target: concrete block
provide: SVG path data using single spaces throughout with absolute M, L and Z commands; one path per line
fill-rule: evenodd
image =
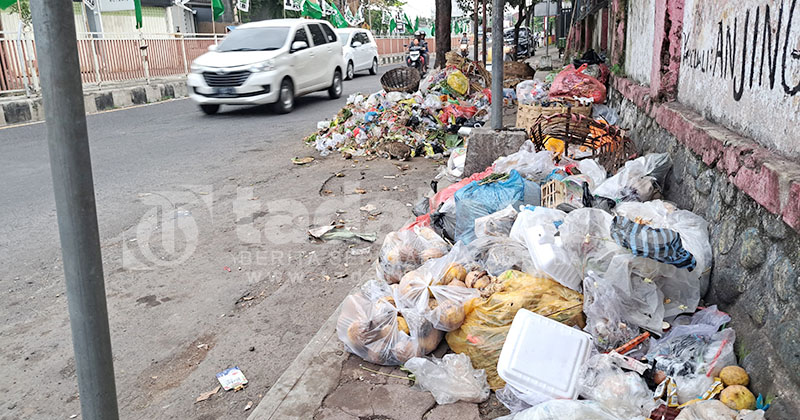
M 111 91 L 113 99 L 113 103 L 114 107 L 125 107 L 130 106 L 134 104 L 131 93 L 131 89 L 127 88 L 120 89 Z
M 469 176 L 477 172 L 481 172 L 491 165 L 498 157 L 505 156 L 517 152 L 522 144 L 527 140 L 526 132 L 519 130 L 513 130 L 497 131 L 486 128 L 475 128 L 469 138 L 465 167 L 464 176 Z
M 41 97 L 35 98 L 30 101 L 31 115 L 31 121 L 41 121 L 45 120 L 44 108 Z
M 147 103 L 159 102 L 162 98 L 161 93 L 161 89 L 156 85 L 147 85 L 144 88 L 146 93 Z
M 100 93 L 94 94 L 94 98 L 95 106 L 97 111 L 102 111 L 114 108 L 114 100 L 111 92 L 106 92 L 104 93 Z
M 147 98 L 145 89 L 142 87 L 136 87 L 131 90 L 132 103 L 138 105 L 147 103 Z
M 173 83 L 174 92 L 175 94 L 175 98 L 180 98 L 187 97 L 188 95 L 188 90 L 187 86 L 185 82 L 175 82 L 177 83 Z
M 88 114 L 93 114 L 98 112 L 96 106 L 95 100 L 94 99 L 94 95 L 90 94 L 85 94 L 84 97 L 84 104 L 85 112 Z

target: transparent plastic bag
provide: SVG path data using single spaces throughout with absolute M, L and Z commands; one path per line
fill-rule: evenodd
M 646 356 L 648 360 L 655 360 L 657 369 L 662 370 L 669 376 L 678 377 L 693 374 L 703 374 L 710 377 L 717 376 L 724 366 L 736 364 L 736 360 L 734 352 L 735 333 L 732 327 L 717 331 L 721 326 L 730 321 L 730 317 L 717 309 L 716 305 L 695 313 L 691 318 L 684 316 L 676 319 L 672 329 L 659 340 L 651 339 L 648 352 Z
M 508 173 L 515 169 L 523 177 L 528 180 L 536 182 L 542 182 L 556 167 L 553 161 L 553 156 L 552 152 L 546 150 L 538 152 L 527 149 L 524 144 L 519 151 L 507 156 L 498 158 L 493 165 L 495 173 Z M 525 143 L 530 145 L 530 142 Z
M 451 153 L 448 159 L 447 166 L 447 173 L 453 177 L 460 178 L 463 174 L 466 158 L 466 148 L 464 147 L 457 148 L 451 149 Z
M 513 413 L 515 413 L 540 404 L 553 399 L 552 397 L 534 392 L 525 393 L 507 383 L 504 387 L 496 391 L 495 395 L 500 402 Z
M 507 237 L 493 236 L 484 236 L 477 239 L 469 245 L 472 260 L 481 265 L 491 276 L 497 276 L 509 270 L 515 270 L 530 273 L 536 273 L 536 268 L 531 260 L 530 255 L 526 247 L 522 244 L 514 240 Z
M 557 229 L 562 246 L 569 254 L 567 259 L 575 268 L 582 280 L 591 271 L 600 276 L 604 276 L 614 256 L 622 254 L 631 255 L 629 251 L 616 244 L 610 237 L 610 227 L 612 216 L 608 213 L 602 210 L 594 208 L 579 208 L 565 215 L 563 221 Z
M 582 278 L 567 250 L 562 247 L 560 239 L 556 236 L 558 232 L 556 224 L 562 216 L 566 218 L 566 214 L 558 210 L 547 209 L 536 206 L 533 211 L 527 210 L 521 211 L 511 229 L 511 238 L 525 244 L 536 271 L 544 273 L 561 284 L 573 290 L 580 291 Z
M 606 87 L 598 79 L 583 73 L 589 67 L 585 64 L 576 69 L 571 63 L 555 77 L 550 89 L 549 94 L 550 98 L 563 97 L 573 98 L 573 96 L 580 97 L 588 97 L 593 99 L 596 104 L 604 103 L 606 99 Z
M 514 317 L 520 308 L 524 308 L 554 320 L 571 326 L 576 325 L 583 328 L 582 295 L 563 286 L 548 278 L 538 277 L 513 270 L 509 270 L 496 278 L 499 289 L 486 298 L 476 299 L 469 302 L 466 308 L 466 318 L 460 328 L 448 333 L 445 338 L 453 352 L 468 354 L 475 368 L 485 369 L 490 387 L 495 390 L 503 387 L 506 383 L 498 376 L 496 368 L 501 351 Z
M 516 219 L 518 213 L 510 204 L 509 206 L 501 210 L 485 216 L 475 219 L 475 235 L 479 238 L 486 236 L 500 236 L 507 237 Z
M 672 164 L 668 154 L 650 154 L 627 162 L 625 166 L 614 175 L 595 188 L 592 192 L 595 195 L 619 201 L 638 201 L 642 202 L 649 201 L 657 191 L 663 188 L 666 176 Z
M 674 420 L 763 420 L 766 413 L 762 410 L 742 410 L 738 412 L 728 407 L 719 400 L 708 400 L 694 403 L 682 409 L 681 413 Z
M 624 300 L 620 298 L 616 289 L 605 279 L 590 271 L 584 281 L 584 303 L 583 310 L 586 316 L 586 325 L 584 329 L 594 337 L 594 345 L 601 351 L 610 351 L 631 340 L 638 335 L 638 328 L 630 324 L 624 317 L 626 311 Z
M 450 404 L 459 401 L 474 403 L 479 403 L 484 401 L 488 398 L 490 390 L 486 378 L 486 372 L 482 369 L 474 369 L 468 356 L 463 354 L 447 354 L 441 359 L 433 357 L 429 358 L 416 357 L 407 361 L 404 366 L 416 376 L 416 387 L 431 392 L 438 404 Z
M 403 311 L 407 310 L 419 313 L 437 329 L 444 331 L 450 331 L 459 327 L 465 318 L 465 304 L 472 299 L 480 295 L 478 290 L 466 287 L 464 280 L 468 272 L 475 268 L 469 261 L 469 253 L 461 243 L 457 243 L 448 254 L 440 258 L 430 260 L 417 269 L 409 272 L 403 276 L 398 287 L 397 300 L 398 305 Z
M 602 406 L 595 401 L 577 400 L 551 400 L 513 414 L 499 418 L 497 420 L 620 420 L 620 418 L 609 412 Z
M 680 234 L 673 230 L 665 228 L 658 228 L 643 224 L 637 223 L 633 220 L 618 215 L 613 218 L 611 226 L 611 235 L 617 244 L 632 251 L 634 255 L 650 259 L 690 271 L 696 268 L 697 262 L 694 256 L 683 247 Z
M 582 374 L 579 378 L 580 395 L 589 400 L 597 402 L 619 418 L 626 419 L 642 416 L 647 417 L 657 406 L 643 378 L 634 372 L 626 372 L 615 365 L 611 357 L 606 354 L 598 354 L 591 357 L 584 365 Z
M 577 166 L 579 171 L 583 174 L 587 175 L 591 178 L 593 182 L 593 186 L 599 185 L 606 180 L 607 176 L 606 169 L 603 167 L 593 159 L 582 159 L 577 161 Z
M 682 210 L 670 203 L 659 200 L 653 200 L 644 203 L 632 202 L 621 203 L 613 209 L 616 214 L 632 219 L 639 219 L 647 222 L 650 226 L 670 229 L 680 233 L 683 246 L 696 258 L 696 268 L 693 272 L 700 280 L 700 295 L 704 296 L 708 288 L 711 267 L 713 260 L 712 250 L 709 239 L 708 228 L 709 224 L 704 218 L 687 210 Z
M 535 104 L 547 99 L 548 91 L 544 83 L 538 80 L 526 80 L 517 84 L 516 89 L 516 94 L 517 100 L 520 104 L 529 105 Z
M 466 244 L 475 239 L 474 226 L 475 219 L 494 213 L 510 205 L 514 206 L 523 203 L 525 187 L 525 183 L 518 171 L 512 170 L 506 179 L 485 183 L 475 181 L 467 185 L 455 193 L 456 215 L 456 234 L 455 239 Z
M 440 110 L 443 106 L 442 102 L 439 95 L 433 94 L 427 94 L 423 102 L 423 108 L 434 112 Z
M 417 268 L 426 261 L 446 255 L 449 250 L 449 245 L 432 229 L 428 227 L 415 226 L 413 229 L 390 232 L 385 238 L 380 253 L 377 266 L 377 278 L 391 284 L 399 283 L 400 279 L 408 272 Z
M 413 357 L 421 356 L 434 350 L 441 340 L 443 334 L 418 315 L 412 312 L 401 315 L 396 307 L 392 289 L 385 282 L 371 281 L 362 286 L 360 291 L 345 298 L 337 323 L 337 335 L 348 351 L 372 363 L 384 365 L 398 365 Z

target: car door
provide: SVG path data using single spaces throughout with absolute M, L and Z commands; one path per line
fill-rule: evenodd
M 368 42 L 366 50 L 367 50 L 367 68 L 371 68 L 373 59 L 377 59 L 378 55 L 378 51 L 377 44 L 374 39 L 371 33 L 367 32 L 364 33 L 366 41 Z
M 356 32 L 354 39 L 358 41 L 361 45 L 357 48 L 357 61 L 358 61 L 356 66 L 358 70 L 363 70 L 369 67 L 371 63 L 369 63 L 370 56 L 369 49 L 369 40 L 364 32 Z
M 333 75 L 333 70 L 338 64 L 340 67 L 343 63 L 343 51 L 342 46 L 336 33 L 330 24 L 326 23 L 321 23 L 320 26 L 321 26 L 326 37 L 329 56 L 328 59 L 328 69 L 331 76 Z
M 293 78 L 295 85 L 295 91 L 300 92 L 310 88 L 314 82 L 314 75 L 311 71 L 313 62 L 314 54 L 308 33 L 305 24 L 297 26 L 292 43 L 299 41 L 305 42 L 309 47 L 299 50 L 290 50 L 291 57 L 291 70 L 289 76 Z
M 326 37 L 319 23 L 309 23 L 308 28 L 314 45 L 311 49 L 313 53 L 312 58 L 315 64 L 306 70 L 312 73 L 313 85 L 318 88 L 326 86 L 331 83 L 329 79 L 333 73 L 329 71 L 330 56 L 332 55 L 332 46 L 328 45 Z

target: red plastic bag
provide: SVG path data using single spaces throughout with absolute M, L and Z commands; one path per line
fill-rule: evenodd
M 550 98 L 563 97 L 589 97 L 593 98 L 596 104 L 604 103 L 606 99 L 606 88 L 598 79 L 582 73 L 588 66 L 584 64 L 576 70 L 573 66 L 569 66 L 560 72 L 554 80 L 550 90 Z
M 458 118 L 459 117 L 463 117 L 468 119 L 472 117 L 476 114 L 478 110 L 476 106 L 465 106 L 453 104 L 447 104 L 442 110 L 440 116 L 440 121 L 446 122 L 450 120 L 450 117 Z

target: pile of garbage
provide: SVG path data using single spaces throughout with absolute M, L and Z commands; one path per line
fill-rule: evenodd
M 431 71 L 421 82 L 418 91 L 411 93 L 379 91 L 369 95 L 355 94 L 348 97 L 346 105 L 333 118 L 318 122 L 317 132 L 306 138 L 306 142 L 312 144 L 324 156 L 335 150 L 355 156 L 374 154 L 404 160 L 414 156 L 432 156 L 461 145 L 463 141 L 457 133 L 462 126 L 473 127 L 482 125 L 488 118 L 491 95 L 489 75 L 480 65 L 465 59 L 450 61 L 444 69 Z
M 346 300 L 336 330 L 347 350 L 370 362 L 383 365 L 403 365 L 415 375 L 418 388 L 431 391 L 439 403 L 486 400 L 491 390 L 512 413 L 506 420 L 650 419 L 661 420 L 763 419 L 770 402 L 750 391 L 748 374 L 739 366 L 734 349 L 736 335 L 727 314 L 703 303 L 713 262 L 707 222 L 700 216 L 661 199 L 673 163 L 667 153 L 633 156 L 616 171 L 591 158 L 582 158 L 536 146 L 528 140 L 516 153 L 497 159 L 490 167 L 424 196 L 414 208 L 417 219 L 386 236 L 377 259 L 375 278 Z M 443 339 L 452 352 L 441 359 L 425 356 L 441 345 Z M 546 89 L 533 82 L 532 96 L 541 96 Z M 414 103 L 430 96 L 412 96 Z

